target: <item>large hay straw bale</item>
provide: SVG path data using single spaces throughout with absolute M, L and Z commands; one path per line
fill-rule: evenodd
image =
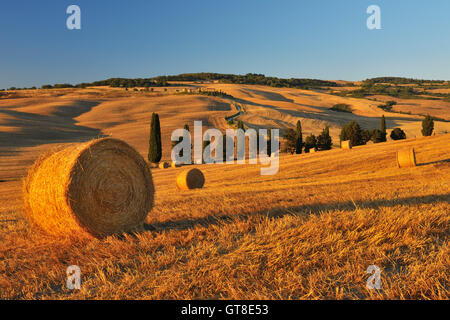
M 408 148 L 410 149 L 405 149 L 397 151 L 397 156 L 396 158 L 397 162 L 397 166 L 398 168 L 402 168 L 415 167 L 416 165 L 416 161 L 414 148 Z
M 341 144 L 341 149 L 352 149 L 352 145 L 350 140 L 345 140 L 347 141 L 342 141 Z
M 61 150 L 41 156 L 30 169 L 24 184 L 24 206 L 26 214 L 29 218 L 31 223 L 47 233 L 57 236 L 69 237 L 85 235 L 99 237 L 141 230 L 147 215 L 153 206 L 154 196 L 154 187 L 150 170 L 145 161 L 136 150 L 123 141 L 111 138 L 103 138 L 84 143 L 73 144 Z
M 177 188 L 180 190 L 187 190 L 191 189 L 202 188 L 205 182 L 205 178 L 203 174 L 199 169 L 194 168 L 192 169 L 188 169 L 183 171 L 178 174 L 176 180 Z

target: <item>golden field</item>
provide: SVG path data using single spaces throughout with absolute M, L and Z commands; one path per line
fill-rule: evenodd
M 221 90 L 232 95 L 247 111 L 241 118 L 248 127 L 292 128 L 298 119 L 302 120 L 303 134 L 318 133 L 329 124 L 334 144 L 338 144 L 339 127 L 353 119 L 366 128 L 379 128 L 379 117 L 384 113 L 389 128 L 402 127 L 410 139 L 356 147 L 351 150 L 335 149 L 312 154 L 281 155 L 279 173 L 272 176 L 260 176 L 260 165 L 194 165 L 205 173 L 206 183 L 204 189 L 178 192 L 175 185 L 176 174 L 185 168 L 151 169 L 156 189 L 154 208 L 147 217 L 148 231 L 133 235 L 116 236 L 103 239 L 70 241 L 52 238 L 31 229 L 22 212 L 22 179 L 38 155 L 58 145 L 108 135 L 125 140 L 146 157 L 150 116 L 153 111 L 160 115 L 163 138 L 163 160 L 170 158 L 170 131 L 194 120 L 203 120 L 206 127 L 227 128 L 224 117 L 236 112 L 226 100 L 204 96 L 174 94 L 172 86 L 166 92 L 159 88 L 154 93 L 126 92 L 122 89 L 97 88 L 24 91 L 0 101 L 0 299 L 449 299 L 450 234 L 450 133 L 450 122 L 435 121 L 436 136 L 420 137 L 421 117 L 415 115 L 388 113 L 378 108 L 379 101 L 338 97 L 316 91 L 244 85 L 212 84 L 188 84 Z M 396 150 L 415 147 L 418 167 L 398 170 L 395 163 Z M 76 264 L 82 269 L 81 291 L 66 290 L 66 267 Z M 372 264 L 381 268 L 381 290 L 366 289 L 367 269 Z M 353 114 L 335 112 L 327 109 L 337 103 L 349 103 L 354 110 Z M 410 105 L 425 114 L 430 106 L 419 100 Z M 439 111 L 442 118 L 449 115 L 449 108 L 443 101 Z

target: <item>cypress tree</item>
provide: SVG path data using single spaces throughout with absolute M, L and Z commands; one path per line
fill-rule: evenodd
M 160 123 L 158 114 L 154 113 L 153 112 L 150 126 L 149 149 L 148 156 L 148 160 L 153 163 L 157 163 L 160 161 L 162 156 L 161 137 Z
M 296 154 L 301 154 L 302 152 L 303 144 L 302 129 L 300 120 L 297 121 L 296 132 Z
M 317 148 L 320 150 L 330 150 L 332 146 L 332 139 L 329 133 L 329 128 L 328 126 L 324 128 L 322 132 L 317 138 Z
M 433 132 L 434 128 L 434 122 L 431 116 L 429 115 L 427 115 L 422 122 L 422 135 L 425 136 L 431 136 Z
M 296 151 L 296 132 L 294 129 L 290 128 L 286 129 L 284 134 L 283 136 L 285 140 L 285 142 L 284 151 L 290 153 L 290 154 L 294 154 Z
M 383 142 L 387 141 L 386 122 L 384 115 L 382 115 L 381 119 L 380 130 L 382 134 L 381 135 L 381 141 L 379 142 Z

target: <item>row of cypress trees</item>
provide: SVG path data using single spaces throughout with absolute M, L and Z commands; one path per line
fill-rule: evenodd
M 325 127 L 320 135 L 316 137 L 312 134 L 306 137 L 304 142 L 301 123 L 298 119 L 296 126 L 296 130 L 292 129 L 287 129 L 284 135 L 286 142 L 285 151 L 292 153 L 301 154 L 303 150 L 308 153 L 310 149 L 323 150 L 329 150 L 332 146 L 332 140 L 329 131 L 329 127 Z M 340 135 L 340 141 L 350 140 L 353 146 L 366 144 L 370 139 L 375 143 L 387 141 L 386 122 L 384 115 L 380 118 L 380 129 L 366 130 L 361 128 L 357 122 L 351 121 L 342 128 Z M 151 120 L 148 159 L 152 163 L 158 163 L 161 159 L 162 155 L 161 134 L 159 115 L 153 112 Z M 432 117 L 427 115 L 422 123 L 422 132 L 423 136 L 430 136 L 434 129 L 434 122 Z M 406 139 L 406 134 L 399 128 L 395 128 L 391 133 L 392 140 Z M 267 149 L 269 156 L 271 153 L 271 129 L 268 129 L 268 135 L 269 139 Z M 242 121 L 238 121 L 238 128 L 245 130 Z M 203 150 L 211 142 L 203 141 Z M 189 130 L 189 125 L 185 124 L 184 129 Z M 176 145 L 179 141 L 174 141 L 172 145 Z
M 386 142 L 387 140 L 386 121 L 384 115 L 380 118 L 380 129 L 376 129 L 370 130 L 362 129 L 357 122 L 353 121 L 349 122 L 342 128 L 340 136 L 340 141 L 349 140 L 354 146 L 367 144 L 366 143 L 370 140 L 375 143 Z M 431 116 L 427 115 L 422 122 L 422 136 L 431 136 L 433 132 L 434 128 L 434 121 Z M 406 139 L 406 134 L 402 129 L 398 128 L 394 128 L 391 133 L 390 137 L 394 140 Z
M 308 153 L 310 149 L 321 150 L 327 150 L 331 149 L 332 145 L 332 139 L 329 133 L 329 127 L 325 127 L 322 131 L 320 135 L 316 137 L 314 134 L 310 134 L 303 142 L 303 138 L 302 127 L 299 119 L 296 124 L 296 129 L 287 129 L 284 134 L 284 136 L 286 143 L 285 147 L 285 151 L 292 154 L 300 154 L 304 151 Z

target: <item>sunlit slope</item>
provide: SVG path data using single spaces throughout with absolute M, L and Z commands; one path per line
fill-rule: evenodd
M 150 120 L 153 112 L 159 113 L 162 132 L 163 154 L 163 159 L 170 159 L 171 142 L 170 138 L 173 130 L 183 127 L 186 122 L 192 127 L 194 120 L 202 121 L 205 128 L 213 127 L 224 130 L 226 125 L 225 117 L 236 112 L 227 102 L 219 98 L 195 95 L 176 95 L 173 89 L 168 93 L 159 92 L 148 94 L 120 91 L 116 89 L 100 88 L 81 90 L 57 90 L 43 91 L 42 98 L 34 92 L 26 93 L 24 98 L 0 100 L 0 149 L 9 154 L 13 150 L 17 151 L 23 147 L 33 147 L 46 144 L 81 141 L 103 136 L 111 136 L 125 140 L 136 148 L 144 157 L 148 151 L 148 141 Z
M 44 144 L 85 140 L 100 136 L 109 135 L 126 140 L 139 150 L 142 155 L 146 155 L 148 148 L 149 123 L 153 112 L 158 112 L 161 122 L 163 146 L 163 159 L 169 160 L 171 146 L 170 135 L 174 129 L 182 128 L 186 122 L 192 126 L 194 120 L 201 120 L 206 128 L 215 127 L 223 131 L 229 127 L 224 118 L 237 112 L 233 106 L 229 104 L 229 100 L 201 95 L 189 95 L 181 94 L 183 86 L 164 88 L 155 88 L 153 92 L 137 92 L 116 88 L 101 87 L 86 89 L 69 89 L 26 91 L 20 92 L 20 97 L 13 99 L 0 99 L 0 148 L 6 151 L 16 148 L 37 146 Z M 185 87 L 191 89 L 203 88 L 220 90 L 233 96 L 235 101 L 243 104 L 245 113 L 238 117 L 250 128 L 293 128 L 298 120 L 302 121 L 303 135 L 319 134 L 324 126 L 329 126 L 334 145 L 339 145 L 339 133 L 342 125 L 352 120 L 357 121 L 365 129 L 379 128 L 381 115 L 385 114 L 388 132 L 396 126 L 405 130 L 408 138 L 420 137 L 422 116 L 385 112 L 377 106 L 383 102 L 364 99 L 344 98 L 316 91 L 248 85 L 224 84 L 204 84 L 186 83 Z M 411 100 L 409 108 L 413 108 L 414 112 L 425 114 L 431 107 L 429 100 L 417 101 Z M 353 113 L 338 112 L 329 110 L 336 103 L 345 103 L 351 106 Z M 435 121 L 435 133 L 450 132 L 450 122 Z M 439 105 L 440 114 L 450 111 L 443 101 Z M 408 101 L 400 101 L 396 108 L 404 108 Z
M 357 147 L 351 150 L 334 150 L 310 154 L 281 156 L 279 173 L 272 176 L 260 176 L 260 165 L 199 165 L 206 178 L 205 187 L 201 190 L 182 192 L 176 191 L 175 176 L 182 169 L 152 169 L 156 192 L 156 203 L 147 220 L 153 230 L 131 237 L 108 239 L 86 243 L 70 243 L 58 242 L 29 228 L 21 212 L 20 181 L 0 182 L 1 215 L 0 250 L 0 298 L 141 298 L 156 299 L 218 298 L 257 299 L 342 298 L 415 298 L 448 299 L 449 216 L 450 186 L 450 134 L 431 137 Z M 66 267 L 70 264 L 78 264 L 83 272 L 83 284 L 81 291 L 71 292 L 64 288 Z M 395 165 L 396 150 L 415 147 L 418 167 L 398 170 Z M 382 290 L 377 293 L 366 288 L 367 268 L 371 264 L 381 268 Z
M 362 128 L 369 129 L 380 128 L 380 116 L 385 115 L 388 129 L 399 127 L 405 130 L 408 137 L 421 137 L 421 122 L 424 117 L 413 115 L 387 112 L 378 107 L 384 100 L 374 101 L 366 99 L 346 98 L 315 91 L 284 88 L 275 88 L 264 86 L 226 84 L 208 84 L 209 87 L 229 93 L 245 106 L 247 112 L 239 118 L 244 121 L 246 125 L 257 128 L 261 127 L 286 128 L 295 126 L 297 120 L 301 120 L 304 133 L 318 134 L 324 126 L 328 125 L 334 141 L 337 145 L 340 128 L 345 124 L 353 120 L 359 123 Z M 411 110 L 418 114 L 426 114 L 431 110 L 430 101 L 426 100 L 421 101 L 411 100 L 409 105 L 407 100 L 402 100 L 397 108 L 401 111 L 402 109 Z M 343 103 L 351 106 L 353 113 L 340 112 L 329 110 L 334 104 Z M 435 128 L 437 133 L 450 132 L 450 122 L 435 122 Z M 450 114 L 449 103 L 436 102 L 440 109 L 439 116 L 446 112 Z
M 105 101 L 91 111 L 75 118 L 82 125 L 99 129 L 103 134 L 112 136 L 126 141 L 135 147 L 144 156 L 148 151 L 149 127 L 152 112 L 158 113 L 160 119 L 163 153 L 163 159 L 170 160 L 171 140 L 171 134 L 176 129 L 183 128 L 184 124 L 188 123 L 193 133 L 193 121 L 201 121 L 205 129 L 215 127 L 224 131 L 226 126 L 225 117 L 235 112 L 228 103 L 220 99 L 202 96 L 180 95 L 169 95 L 158 97 L 134 97 Z

